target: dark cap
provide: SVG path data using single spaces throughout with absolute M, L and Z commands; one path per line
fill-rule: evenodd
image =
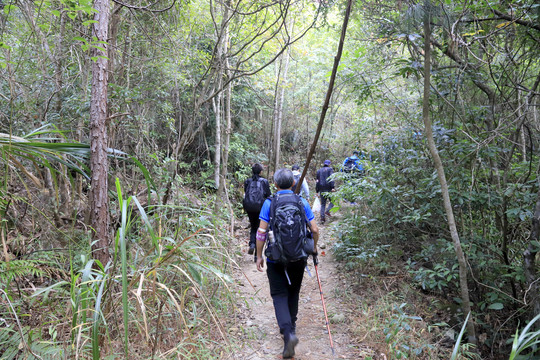
M 296 164 L 292 166 L 292 170 L 299 170 L 299 166 L 300 165 Z
M 324 165 L 330 165 L 331 163 L 331 161 L 329 160 L 325 160 L 324 163 Z

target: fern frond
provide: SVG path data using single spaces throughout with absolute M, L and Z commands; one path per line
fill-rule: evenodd
M 43 276 L 46 272 L 40 267 L 46 262 L 38 260 L 24 260 L 13 260 L 9 262 L 0 262 L 0 285 L 5 286 L 12 280 L 15 278 L 27 276 Z

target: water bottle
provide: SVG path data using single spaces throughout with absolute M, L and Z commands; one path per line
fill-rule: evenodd
M 274 244 L 275 240 L 273 231 L 271 229 L 268 233 L 268 236 L 270 244 Z

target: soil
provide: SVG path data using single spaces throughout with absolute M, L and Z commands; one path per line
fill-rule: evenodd
M 311 257 L 308 261 L 309 273 L 305 271 L 301 292 L 296 333 L 300 341 L 296 348 L 295 360 L 360 359 L 376 359 L 375 351 L 355 341 L 350 328 L 348 318 L 353 310 L 342 297 L 345 280 L 340 276 L 331 252 L 332 241 L 330 228 L 319 224 L 321 233 L 319 244 L 325 249 L 319 249 L 319 261 L 318 270 L 329 320 L 329 324 L 333 345 L 332 349 L 328 332 L 315 269 Z M 230 358 L 248 360 L 281 359 L 283 348 L 283 340 L 278 328 L 270 295 L 266 272 L 258 272 L 252 256 L 247 254 L 249 232 L 248 223 L 243 221 L 236 237 L 237 245 L 241 253 L 238 260 L 241 271 L 236 272 L 236 282 L 240 298 L 237 308 L 236 325 L 228 329 L 230 334 L 239 345 L 239 349 Z

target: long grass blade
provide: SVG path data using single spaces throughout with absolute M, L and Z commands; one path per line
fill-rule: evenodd
M 461 340 L 465 331 L 466 327 L 466 325 L 470 316 L 470 313 L 468 313 L 457 339 L 452 353 L 451 360 L 455 360 L 457 357 L 461 344 Z
M 105 277 L 100 274 L 96 280 L 101 281 L 98 293 L 96 297 L 96 301 L 93 318 L 92 331 L 92 354 L 93 360 L 100 360 L 100 349 L 99 345 L 100 331 L 99 333 L 100 326 L 100 322 L 102 315 L 101 308 L 101 304 L 103 296 L 105 285 L 106 284 Z
M 150 189 L 153 189 L 157 194 L 157 188 L 149 172 L 143 164 L 135 157 L 131 157 L 131 159 L 139 168 L 143 174 L 145 178 L 145 180 L 147 184 L 147 188 L 149 189 L 148 194 L 148 204 L 150 204 L 151 198 L 151 194 Z
M 529 329 L 533 326 L 534 323 L 540 319 L 540 313 L 530 321 L 522 331 L 521 335 L 518 336 L 520 330 L 517 330 L 513 341 L 512 350 L 510 355 L 509 360 L 517 359 L 517 357 L 520 353 L 528 348 L 531 348 L 540 343 L 540 330 L 534 331 L 536 332 L 529 333 Z
M 145 224 L 147 230 L 151 237 L 153 245 L 157 251 L 159 247 L 159 240 L 157 236 L 155 234 L 152 226 L 144 209 L 138 200 L 135 196 L 131 196 L 139 211 L 141 218 Z
M 128 358 L 128 317 L 129 313 L 128 302 L 128 294 L 127 271 L 127 258 L 126 235 L 128 224 L 128 209 L 129 201 L 123 201 L 120 183 L 118 177 L 116 180 L 116 185 L 118 193 L 119 201 L 121 205 L 121 211 L 122 215 L 121 220 L 121 226 L 118 231 L 119 233 L 119 241 L 121 256 L 122 286 L 123 319 L 124 325 L 124 347 L 125 357 Z

